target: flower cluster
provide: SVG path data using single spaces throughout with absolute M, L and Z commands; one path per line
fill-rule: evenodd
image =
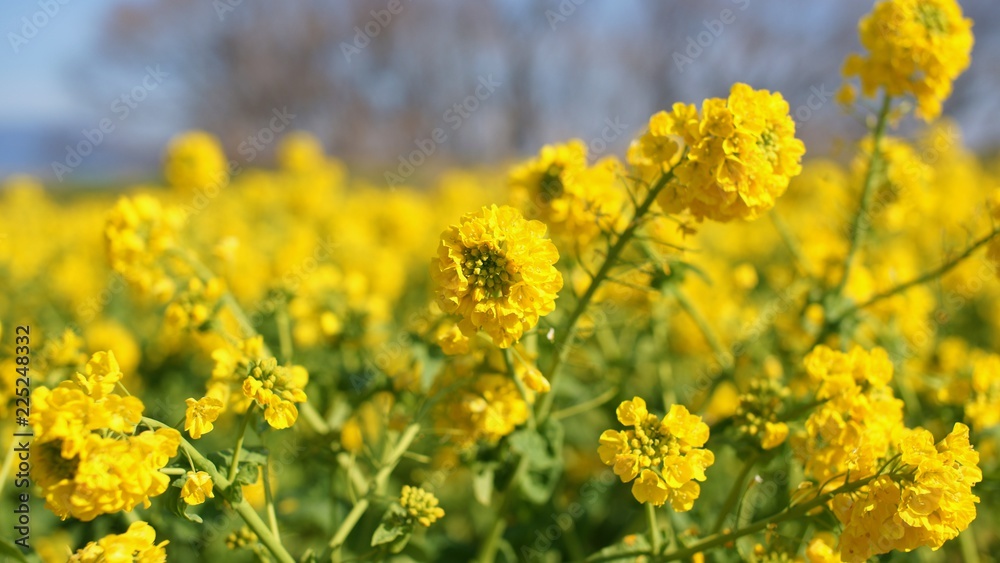
M 773 449 L 784 443 L 789 433 L 789 425 L 779 419 L 779 409 L 789 394 L 788 388 L 775 378 L 764 377 L 753 380 L 748 391 L 739 397 L 739 404 L 734 419 L 737 430 L 742 434 L 753 439 L 765 450 Z
M 559 257 L 556 247 L 544 237 L 546 226 L 540 222 L 526 220 L 514 207 L 494 205 L 463 217 L 460 224 L 453 226 L 443 233 L 437 257 L 432 263 L 432 273 L 437 284 L 438 303 L 445 312 L 459 315 L 462 319 L 458 326 L 468 336 L 481 329 L 501 348 L 508 348 L 537 323 L 540 317 L 554 311 L 557 292 L 562 288 L 562 274 L 553 266 Z
M 173 138 L 168 145 L 164 157 L 164 175 L 167 182 L 173 188 L 186 193 L 193 193 L 197 190 L 220 189 L 228 182 L 229 164 L 217 139 L 210 134 L 202 131 L 189 131 Z
M 958 2 L 954 0 L 882 0 L 859 24 L 861 44 L 867 51 L 866 55 L 855 54 L 847 58 L 844 67 L 844 75 L 859 77 L 864 95 L 873 98 L 879 88 L 883 88 L 888 96 L 912 95 L 917 101 L 917 115 L 930 121 L 940 115 L 942 102 L 951 94 L 953 80 L 969 66 L 973 40 L 971 20 L 964 18 Z
M 305 402 L 307 397 L 303 389 L 308 382 L 308 372 L 301 366 L 279 366 L 275 358 L 268 358 L 251 362 L 248 374 L 243 384 L 243 394 L 264 409 L 264 417 L 270 426 L 276 429 L 288 428 L 294 424 L 298 416 L 298 410 L 294 404 Z
M 626 194 L 618 187 L 623 165 L 614 157 L 604 158 L 593 166 L 588 166 L 586 145 L 577 138 L 564 144 L 543 146 L 536 157 L 514 168 L 510 174 L 511 197 L 512 205 L 522 210 L 527 218 L 543 221 L 549 228 L 553 237 L 570 247 L 587 245 L 601 234 L 614 228 L 620 220 Z
M 64 382 L 54 389 L 39 386 L 32 395 L 33 408 L 29 421 L 37 435 L 32 445 L 35 461 L 33 475 L 45 495 L 47 507 L 64 519 L 71 516 L 87 522 L 99 515 L 131 510 L 139 504 L 149 507 L 149 499 L 164 492 L 169 484 L 168 476 L 158 471 L 176 454 L 181 435 L 171 428 L 135 433 L 144 407 L 139 398 L 111 394 L 122 375 L 111 351 L 94 354 L 83 373 L 77 373 L 73 381 Z
M 140 521 L 132 523 L 124 534 L 110 534 L 95 542 L 91 542 L 68 558 L 68 563 L 164 563 L 167 559 L 165 547 L 169 542 L 165 541 L 155 544 L 156 531 L 146 522 Z
M 439 502 L 437 498 L 431 493 L 419 487 L 413 487 L 408 485 L 404 485 L 401 492 L 399 503 L 407 513 L 409 518 L 427 528 L 436 521 L 444 516 L 444 510 L 438 506 Z
M 166 309 L 164 315 L 167 325 L 172 329 L 178 331 L 187 329 L 192 330 L 204 329 L 206 324 L 211 320 L 212 316 L 218 305 L 218 301 L 225 290 L 223 283 L 217 278 L 212 278 L 206 284 L 197 278 L 193 277 L 188 280 L 187 287 L 177 293 Z
M 1000 424 L 1000 355 L 994 354 L 988 354 L 976 359 L 973 368 L 971 384 L 973 395 L 965 405 L 965 416 L 976 430 L 989 428 Z
M 690 414 L 684 406 L 674 404 L 663 420 L 648 411 L 644 399 L 636 397 L 631 400 L 622 402 L 616 412 L 619 422 L 633 428 L 629 430 L 606 430 L 601 436 L 598 452 L 603 463 L 612 467 L 623 483 L 634 480 L 632 492 L 637 501 L 659 506 L 669 501 L 673 509 L 680 512 L 690 510 L 701 492 L 697 481 L 705 481 L 705 469 L 714 464 L 714 454 L 703 447 L 709 436 L 709 429 L 699 416 Z
M 806 471 L 818 481 L 833 486 L 840 483 L 828 480 L 839 478 L 841 483 L 849 470 L 852 478 L 858 479 L 875 473 L 889 452 L 894 438 L 903 427 L 903 403 L 894 397 L 890 386 L 893 368 L 884 349 L 876 348 L 869 352 L 857 346 L 848 353 L 833 350 L 825 346 L 818 346 L 804 360 L 807 373 L 816 390 L 815 398 L 822 403 L 810 414 L 805 424 L 806 435 L 798 437 L 796 448 L 806 467 Z
M 803 142 L 795 137 L 795 124 L 789 114 L 789 106 L 780 93 L 752 89 L 748 84 L 734 84 L 727 99 L 711 98 L 703 102 L 700 114 L 694 105 L 675 104 L 671 112 L 654 115 L 650 121 L 649 130 L 638 142 L 641 149 L 629 153 L 639 168 L 653 166 L 661 156 L 661 167 L 671 163 L 680 145 L 687 152 L 673 169 L 675 178 L 664 191 L 659 203 L 666 210 L 676 212 L 688 209 L 696 218 L 724 222 L 735 219 L 750 220 L 771 209 L 787 188 L 790 180 L 801 172 L 800 160 L 805 151 Z
M 527 420 L 530 405 L 526 404 L 514 381 L 502 373 L 475 373 L 471 365 L 457 364 L 440 378 L 442 400 L 435 409 L 435 426 L 445 434 L 451 436 L 459 446 L 467 446 L 478 442 L 493 443 L 512 432 Z
M 980 499 L 971 492 L 972 487 L 982 479 L 982 473 L 978 466 L 979 456 L 969 444 L 969 428 L 957 422 L 950 434 L 935 446 L 931 433 L 921 428 L 906 431 L 898 441 L 900 468 L 896 471 L 904 476 L 898 480 L 884 474 L 878 477 L 859 494 L 846 494 L 835 496 L 832 502 L 834 512 L 844 527 L 840 540 L 841 559 L 850 562 L 866 561 L 872 556 L 894 550 L 909 551 L 925 545 L 935 550 L 967 528 L 976 516 L 975 504 Z
M 131 198 L 122 197 L 108 215 L 104 232 L 108 259 L 112 268 L 142 292 L 151 292 L 169 297 L 173 291 L 172 282 L 165 272 L 161 258 L 165 252 L 175 247 L 177 234 L 184 220 L 182 209 L 169 206 L 165 207 L 154 197 L 147 195 L 139 195 Z

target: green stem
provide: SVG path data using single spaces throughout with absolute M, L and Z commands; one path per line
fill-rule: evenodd
M 656 510 L 655 506 L 651 503 L 645 503 L 648 529 L 653 560 L 655 562 L 661 550 L 661 534 L 657 523 Z
M 834 291 L 834 295 L 840 295 L 848 280 L 850 272 L 855 261 L 857 252 L 861 245 L 865 232 L 866 227 L 870 221 L 868 214 L 875 183 L 875 171 L 881 164 L 881 143 L 884 133 L 891 104 L 891 96 L 885 95 L 877 117 L 877 121 L 873 133 L 872 151 L 865 177 L 863 181 L 861 199 L 858 211 L 854 218 L 851 230 L 850 244 L 843 267 L 843 274 Z
M 780 237 L 793 256 L 805 275 L 809 276 L 812 273 L 808 259 L 802 250 L 790 228 L 783 218 L 775 209 L 772 209 L 769 215 Z
M 295 563 L 295 559 L 286 550 L 278 538 L 274 536 L 263 521 L 246 500 L 241 498 L 241 500 L 234 502 L 230 500 L 231 505 L 256 535 L 261 542 L 280 563 Z M 229 499 L 229 489 L 235 485 L 223 475 L 215 465 L 198 451 L 193 445 L 181 437 L 180 442 L 181 447 L 199 469 L 208 473 L 213 482 L 214 488 L 222 498 Z M 154 419 L 143 417 L 141 422 L 154 429 L 161 429 L 172 428 L 167 425 Z
M 245 436 L 246 429 L 254 411 L 254 404 L 251 404 L 244 416 L 234 448 L 232 462 L 228 474 L 228 481 L 233 482 L 238 472 L 238 464 Z
M 570 345 L 575 336 L 578 322 L 586 310 L 601 284 L 608 276 L 619 256 L 631 240 L 642 222 L 643 218 L 652 206 L 658 195 L 673 177 L 672 170 L 661 176 L 653 186 L 637 209 L 631 221 L 610 249 L 603 262 L 568 318 L 562 331 L 557 334 L 554 345 L 556 353 L 550 366 L 545 375 L 549 379 L 551 386 L 550 392 L 544 395 L 539 404 L 536 414 L 536 420 L 540 424 L 546 420 L 551 410 L 556 392 L 556 387 L 560 367 L 564 364 L 570 350 Z
M 479 563 L 490 563 L 494 561 L 507 524 L 504 515 L 509 507 L 513 502 L 512 488 L 517 483 L 528 468 L 527 457 L 520 457 L 512 477 L 504 491 L 495 511 L 494 520 L 488 535 L 475 559 Z
M 734 360 L 731 353 L 722 345 L 721 341 L 707 320 L 688 298 L 685 293 L 678 288 L 674 288 L 672 292 L 683 310 L 688 314 L 702 333 L 711 348 L 715 354 L 718 362 L 725 372 L 732 368 L 734 364 Z
M 586 412 L 611 400 L 616 396 L 619 390 L 617 387 L 612 387 L 599 395 L 582 403 L 575 405 L 556 411 L 551 414 L 551 418 L 558 420 L 571 417 L 581 413 Z
M 721 531 L 730 512 L 735 508 L 741 497 L 744 490 L 744 484 L 747 476 L 756 464 L 759 457 L 759 452 L 755 452 L 747 458 L 727 496 L 725 501 L 712 529 L 713 534 Z
M 475 560 L 479 563 L 492 563 L 495 559 L 500 542 L 506 529 L 506 521 L 501 514 L 497 516 L 484 543 L 483 543 L 479 557 Z
M 959 542 L 963 560 L 968 563 L 980 563 L 980 559 L 978 549 L 975 538 L 974 528 L 971 524 L 968 528 L 959 534 Z
M 12 441 L 4 456 L 2 466 L 0 466 L 0 494 L 8 480 L 7 476 L 13 463 L 15 455 L 14 449 L 17 445 L 16 440 L 12 439 Z
M 259 334 L 232 293 L 227 290 L 222 295 L 220 299 L 228 308 L 240 327 L 244 337 L 249 338 Z M 331 432 L 330 427 L 309 402 L 299 404 L 299 409 L 307 423 L 319 434 L 326 435 Z M 192 268 L 197 276 L 206 282 L 215 275 L 191 253 L 180 250 L 173 251 Z M 274 356 L 265 342 L 262 350 L 265 355 Z M 288 357 L 291 358 L 291 348 L 289 342 Z
M 277 307 L 275 320 L 278 328 L 279 344 L 280 351 L 283 363 L 287 365 L 291 365 L 293 354 L 293 348 L 291 330 L 291 325 L 287 310 L 287 301 L 283 298 Z
M 960 255 L 936 268 L 917 277 L 876 295 L 862 303 L 851 306 L 838 315 L 833 322 L 839 323 L 861 310 L 872 306 L 884 300 L 904 292 L 913 287 L 927 283 L 941 277 L 967 259 L 977 250 L 992 240 L 1000 233 L 1000 229 L 994 229 L 990 233 L 976 241 L 964 250 Z
M 420 431 L 420 425 L 415 423 L 405 429 L 393 449 L 384 457 L 382 466 L 367 489 L 358 492 L 363 496 L 373 491 L 379 494 L 385 488 L 389 477 Z M 328 543 L 328 549 L 335 551 L 339 549 L 369 506 L 370 500 L 363 497 L 352 509 L 333 535 Z
M 272 533 L 280 542 L 280 537 L 274 503 L 273 494 L 270 481 L 270 457 L 268 453 L 267 459 L 262 467 L 262 472 L 263 484 L 265 495 L 266 509 L 269 525 Z
M 361 499 L 353 506 L 351 510 L 342 522 L 328 544 L 330 548 L 336 550 L 343 544 L 347 537 L 370 505 L 369 499 Z
M 511 348 L 503 349 L 503 356 L 507 374 L 514 382 L 522 398 L 526 405 L 530 406 L 531 402 L 528 390 L 524 382 L 517 376 L 514 364 L 513 353 Z M 532 429 L 536 428 L 534 413 L 533 409 L 528 408 L 528 428 Z
M 824 506 L 837 495 L 853 492 L 863 487 L 876 478 L 878 474 L 843 485 L 827 493 L 819 495 L 811 501 L 802 504 L 790 506 L 783 510 L 771 516 L 757 521 L 743 528 L 723 534 L 714 534 L 684 548 L 661 555 L 659 560 L 664 562 L 690 558 L 699 553 L 705 552 L 730 543 L 740 538 L 760 531 L 774 524 L 801 517 L 815 509 Z M 588 563 L 594 563 L 641 556 L 651 554 L 646 550 L 604 556 L 588 559 Z

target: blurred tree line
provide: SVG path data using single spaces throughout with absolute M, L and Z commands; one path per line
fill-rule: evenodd
M 231 151 L 266 125 L 275 109 L 283 108 L 295 115 L 293 126 L 318 133 L 332 153 L 363 162 L 393 162 L 441 127 L 448 136 L 435 150 L 441 163 L 497 160 L 534 151 L 543 143 L 576 136 L 592 142 L 592 148 L 618 152 L 651 113 L 678 101 L 695 102 L 707 96 L 723 96 L 735 80 L 783 92 L 789 100 L 808 146 L 823 148 L 832 134 L 857 134 L 829 97 L 838 86 L 842 57 L 857 48 L 856 21 L 872 4 L 864 0 L 821 0 L 806 4 L 757 0 L 660 1 L 530 0 L 399 0 L 263 2 L 240 0 L 152 0 L 121 4 L 107 23 L 101 50 L 112 63 L 107 73 L 121 77 L 120 88 L 144 66 L 160 63 L 169 73 L 169 99 L 157 113 L 177 130 L 196 126 L 218 134 Z M 986 96 L 997 83 L 997 58 L 983 45 L 996 45 L 989 23 L 999 21 L 994 3 L 968 3 L 967 13 L 976 19 L 976 65 L 956 86 L 956 95 L 945 111 L 961 116 L 967 111 L 996 111 L 996 96 Z M 480 87 L 485 81 L 496 85 L 491 91 Z

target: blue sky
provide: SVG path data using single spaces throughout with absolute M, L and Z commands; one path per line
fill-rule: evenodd
M 110 101 L 142 77 L 126 73 L 123 84 L 93 84 L 93 80 L 112 76 L 98 48 L 110 14 L 121 5 L 140 4 L 145 0 L 25 0 L 0 3 L 0 59 L 4 88 L 0 88 L 0 178 L 15 171 L 51 176 L 51 163 L 64 155 L 66 145 L 109 114 Z M 805 76 L 832 89 L 840 83 L 839 59 L 856 48 L 856 34 L 848 33 L 871 5 L 871 0 L 810 0 L 803 2 L 752 0 L 701 0 L 697 15 L 681 25 L 682 32 L 663 37 L 663 48 L 683 50 L 686 37 L 703 31 L 703 18 L 718 17 L 721 8 L 753 7 L 739 13 L 738 24 L 698 61 L 698 65 L 682 76 L 668 65 L 654 70 L 683 85 L 684 100 L 693 102 L 710 95 L 724 95 L 724 86 L 738 80 L 784 92 L 793 108 L 805 103 L 810 91 L 790 88 L 796 77 Z M 1000 86 L 1000 33 L 1000 4 L 994 0 L 963 0 L 965 13 L 975 19 L 976 47 L 971 68 L 956 84 L 955 98 L 965 101 L 954 115 L 970 145 L 985 150 L 1000 143 L 1000 134 L 989 116 L 1000 112 L 1000 98 L 994 94 Z M 155 169 L 165 140 L 189 123 L 179 109 L 171 83 L 152 93 L 144 106 L 86 161 L 74 178 L 102 179 L 106 174 L 131 173 L 141 175 Z M 663 0 L 576 1 L 578 14 L 539 44 L 554 66 L 569 64 L 561 38 L 583 32 L 597 46 L 607 42 L 629 42 L 628 28 L 645 16 L 649 4 Z M 605 111 L 620 112 L 636 125 L 661 101 L 651 100 L 602 74 L 583 84 L 566 84 L 538 96 L 572 96 L 575 89 L 586 88 L 589 94 L 604 93 Z M 601 119 L 566 114 L 547 118 L 545 125 L 560 137 L 593 135 L 586 127 L 603 127 Z M 501 0 L 542 19 L 544 11 L 569 0 Z M 740 58 L 741 41 L 748 38 L 769 47 L 768 57 Z M 819 118 L 803 125 L 802 132 L 826 138 L 827 123 Z M 33 19 L 44 24 L 24 43 L 13 47 Z M 372 87 L 358 93 L 371 99 L 384 90 Z M 823 116 L 841 117 L 832 103 L 823 109 Z M 360 5 L 365 9 L 383 5 L 382 0 L 370 0 Z M 59 9 L 53 17 L 44 13 L 45 6 Z M 197 8 L 210 10 L 208 0 Z
M 0 48 L 0 66 L 3 70 L 5 87 L 0 90 L 0 122 L 7 124 L 58 124 L 77 120 L 90 111 L 90 106 L 75 93 L 70 79 L 74 65 L 85 64 L 88 50 L 93 48 L 106 16 L 116 4 L 112 2 L 88 2 L 81 0 L 70 0 L 63 6 L 56 0 L 47 0 L 60 10 L 40 29 L 35 37 L 20 45 L 16 54 L 11 44 L 11 33 L 22 36 L 25 17 L 30 21 L 42 9 L 38 2 L 7 2 L 0 4 L 0 20 L 3 33 L 3 44 Z M 39 22 L 47 19 L 38 15 Z

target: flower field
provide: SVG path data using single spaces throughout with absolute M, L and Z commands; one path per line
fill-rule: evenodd
M 594 157 L 580 139 L 549 145 L 507 169 L 452 169 L 424 185 L 392 187 L 327 153 L 309 133 L 293 132 L 278 140 L 275 167 L 235 167 L 212 135 L 197 130 L 177 135 L 164 150 L 161 181 L 119 189 L 51 191 L 30 176 L 9 177 L 0 190 L 0 433 L 3 449 L 0 553 L 4 561 L 154 562 L 165 561 L 592 561 L 995 561 L 1000 542 L 1000 235 L 1000 165 L 965 149 L 959 129 L 940 114 L 955 79 L 969 66 L 973 26 L 953 0 L 883 0 L 859 23 L 860 53 L 844 53 L 841 117 L 866 123 L 867 135 L 845 141 L 840 154 L 814 154 L 796 135 L 796 123 L 783 94 L 741 83 L 698 104 L 676 103 L 649 117 L 623 155 Z

